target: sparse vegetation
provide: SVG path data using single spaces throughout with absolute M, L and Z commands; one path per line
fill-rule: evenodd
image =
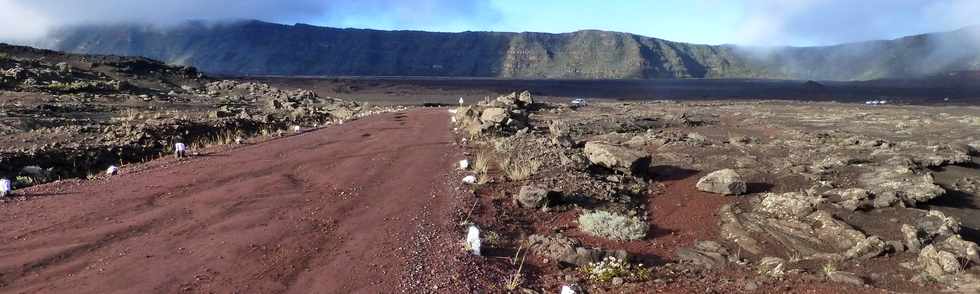
M 13 186 L 16 187 L 20 187 L 20 188 L 32 186 L 38 182 L 33 177 L 25 176 L 18 176 L 14 178 Z
M 542 167 L 543 163 L 540 158 L 528 150 L 532 150 L 529 141 L 521 138 L 511 140 L 505 140 L 495 146 L 498 152 L 496 157 L 500 168 L 509 179 L 516 181 L 522 181 L 530 179 Z
M 785 275 L 785 263 L 782 259 L 770 257 L 761 259 L 756 269 L 756 271 L 759 275 L 777 278 L 779 278 Z
M 497 233 L 493 231 L 487 230 L 485 230 L 481 233 L 483 233 L 482 240 L 483 244 L 484 244 L 488 246 L 497 246 L 501 245 L 501 236 Z
M 580 268 L 580 270 L 590 282 L 598 284 L 604 284 L 612 282 L 616 278 L 620 278 L 625 281 L 636 282 L 644 281 L 650 278 L 651 274 L 651 270 L 642 264 L 631 264 L 625 259 L 619 259 L 615 257 L 607 257 L 599 262 L 589 264 Z
M 514 258 L 512 260 L 512 265 L 518 266 L 514 274 L 510 278 L 505 285 L 505 288 L 510 291 L 517 290 L 523 283 L 524 279 L 522 271 L 527 258 L 527 252 L 523 251 L 524 255 L 521 254 L 524 248 L 524 243 L 518 249 L 515 254 Z
M 584 213 L 578 217 L 578 222 L 581 230 L 594 236 L 601 237 L 613 240 L 637 240 L 642 239 L 646 236 L 649 226 L 646 222 L 634 216 L 627 216 L 604 211 L 593 211 Z
M 46 86 L 47 89 L 52 91 L 66 93 L 101 91 L 117 91 L 121 89 L 120 83 L 112 81 L 75 81 L 67 82 L 53 81 Z
M 480 150 L 476 155 L 473 165 L 473 169 L 477 174 L 482 175 L 487 175 L 489 168 L 491 160 L 492 162 L 493 153 L 486 150 Z
M 511 156 L 504 156 L 500 161 L 500 167 L 506 174 L 509 179 L 516 181 L 521 181 L 529 179 L 538 171 L 543 164 L 543 162 L 535 157 L 530 156 L 526 153 L 509 154 Z
M 821 269 L 824 274 L 828 274 L 839 271 L 836 263 L 832 261 L 828 261 L 828 262 L 824 264 L 821 268 Z
M 476 139 L 482 135 L 482 125 L 479 118 L 479 112 L 471 106 L 464 106 L 456 108 L 456 112 L 454 115 L 457 126 L 469 139 Z

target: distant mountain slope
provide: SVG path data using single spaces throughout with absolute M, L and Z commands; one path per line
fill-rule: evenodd
M 582 31 L 564 34 L 475 32 L 445 33 L 326 28 L 299 24 L 292 26 L 253 21 L 221 24 L 208 24 L 193 22 L 169 28 L 138 25 L 84 26 L 59 30 L 42 43 L 45 47 L 68 52 L 143 56 L 172 63 L 191 65 L 210 73 L 242 75 L 353 75 L 376 76 L 457 76 L 519 78 L 643 79 L 658 78 L 766 78 L 832 80 L 858 80 L 917 77 L 944 72 L 980 69 L 980 28 L 969 28 L 953 32 L 915 36 L 889 41 L 878 41 L 823 47 L 746 48 L 727 45 L 715 46 L 674 42 L 624 33 L 597 31 Z

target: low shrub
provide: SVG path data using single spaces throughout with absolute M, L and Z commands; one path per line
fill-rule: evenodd
M 636 282 L 641 282 L 650 278 L 651 270 L 642 264 L 635 265 L 631 264 L 626 260 L 610 256 L 599 262 L 590 263 L 580 268 L 580 271 L 585 274 L 587 279 L 593 283 L 602 284 L 609 283 L 616 278 L 620 278 L 625 281 Z
M 642 239 L 646 236 L 649 226 L 646 222 L 637 217 L 633 217 L 612 213 L 605 211 L 595 211 L 584 213 L 578 217 L 578 222 L 581 230 L 593 236 L 605 238 L 613 240 L 637 240 Z
M 16 176 L 13 182 L 13 186 L 18 188 L 22 188 L 32 186 L 36 184 L 37 182 L 34 177 L 26 176 Z

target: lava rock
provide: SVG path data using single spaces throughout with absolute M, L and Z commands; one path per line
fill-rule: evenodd
M 556 234 L 551 236 L 537 235 L 533 235 L 528 238 L 529 250 L 534 253 L 563 263 L 581 266 L 600 261 L 608 257 L 614 257 L 618 259 L 628 259 L 628 254 L 623 250 L 607 251 L 599 249 L 589 248 L 582 247 L 579 242 L 560 234 Z
M 543 187 L 535 185 L 528 185 L 521 188 L 519 193 L 515 195 L 515 202 L 524 208 L 535 209 L 549 206 L 558 193 L 554 191 L 551 191 Z
M 697 182 L 696 186 L 699 190 L 716 194 L 731 195 L 738 195 L 747 193 L 747 184 L 737 172 L 731 169 L 725 169 L 723 170 L 715 171 L 702 178 Z
M 593 164 L 616 170 L 638 174 L 643 173 L 649 167 L 651 156 L 647 153 L 619 146 L 594 141 L 585 143 L 584 152 L 589 160 Z
M 497 108 L 493 107 L 484 109 L 480 117 L 480 121 L 485 124 L 494 125 L 502 125 L 508 120 L 509 116 L 509 112 L 504 108 Z

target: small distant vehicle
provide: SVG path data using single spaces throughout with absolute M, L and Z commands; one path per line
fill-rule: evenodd
M 573 99 L 571 102 L 572 107 L 579 107 L 587 105 L 586 100 L 581 98 L 575 98 L 577 99 Z
M 886 100 L 870 100 L 865 102 L 866 105 L 883 105 L 888 104 L 888 101 Z

